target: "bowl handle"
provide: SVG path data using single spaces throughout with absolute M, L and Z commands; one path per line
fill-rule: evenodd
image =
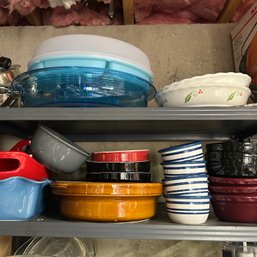
M 48 178 L 49 176 L 46 168 L 35 160 L 29 155 L 27 153 L 10 151 L 8 152 L 0 151 L 0 160 L 3 159 L 10 162 L 14 160 L 18 161 L 20 163 L 16 166 L 18 167 L 13 167 L 13 169 L 8 168 L 7 170 L 4 170 L 5 167 L 2 167 L 2 169 L 0 173 L 0 180 L 12 176 L 20 176 L 35 180 L 40 180 Z M 36 174 L 36 179 L 35 177 Z
M 11 151 L 13 151 L 22 152 L 24 147 L 26 146 L 30 146 L 31 143 L 32 142 L 26 139 L 22 139 L 24 140 L 21 140 L 13 146 L 10 150 Z
M 7 152 L 0 152 L 0 160 L 4 159 L 4 160 L 8 162 L 12 162 L 14 160 L 18 161 L 18 163 L 17 167 L 13 167 L 13 169 L 8 168 L 5 170 L 1 170 L 0 175 L 0 179 L 5 179 L 11 176 L 20 176 L 22 172 L 22 168 L 24 165 L 24 157 L 15 155 L 15 153 Z
M 1 108 L 8 107 L 12 107 L 17 100 L 17 106 L 20 107 L 21 107 L 22 103 L 21 105 L 21 96 L 19 92 L 15 91 L 11 93 L 6 100 L 2 103 Z

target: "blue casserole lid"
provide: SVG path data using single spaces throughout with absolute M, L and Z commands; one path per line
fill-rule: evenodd
M 60 56 L 42 57 L 42 59 L 32 61 L 28 65 L 28 70 L 32 70 L 45 68 L 56 67 L 63 67 L 76 66 L 83 67 L 107 69 L 115 71 L 119 71 L 133 75 L 148 81 L 148 82 L 152 82 L 153 78 L 152 74 L 151 74 L 144 70 L 130 63 L 122 61 L 106 59 L 107 58 L 97 56 L 69 55 L 64 56 Z

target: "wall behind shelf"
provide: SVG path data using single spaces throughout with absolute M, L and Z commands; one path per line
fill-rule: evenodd
M 234 25 L 232 24 L 194 24 L 192 25 L 149 25 L 145 26 L 141 25 L 113 26 L 77 27 L 73 26 L 62 28 L 55 28 L 50 26 L 40 27 L 0 27 L 0 31 L 1 45 L 0 54 L 12 58 L 14 63 L 21 64 L 23 71 L 26 71 L 28 61 L 32 58 L 33 52 L 39 43 L 46 39 L 57 35 L 68 34 L 77 34 L 79 33 L 100 35 L 112 37 L 126 41 L 139 47 L 149 56 L 153 72 L 155 77 L 154 83 L 157 88 L 163 87 L 171 82 L 172 76 L 178 67 L 177 75 L 179 80 L 197 75 L 222 71 L 234 71 L 232 52 L 230 37 L 230 32 Z M 149 106 L 155 106 L 154 100 Z
M 26 67 L 29 60 L 32 56 L 34 50 L 39 43 L 44 40 L 55 35 L 80 33 L 101 35 L 108 36 L 127 41 L 141 48 L 149 56 L 153 72 L 155 76 L 154 83 L 157 89 L 171 82 L 172 76 L 178 67 L 177 75 L 179 79 L 187 78 L 192 76 L 222 71 L 234 71 L 231 45 L 230 40 L 230 34 L 233 24 L 195 24 L 193 25 L 173 25 L 133 26 L 81 27 L 70 27 L 58 29 L 51 27 L 0 27 L 1 46 L 0 55 L 8 56 L 13 59 L 13 63 L 21 64 L 22 71 L 26 71 Z M 215 257 L 219 256 L 219 251 L 220 243 L 212 242 L 190 242 L 186 241 L 180 242 L 175 241 L 121 240 L 98 240 L 99 250 L 101 253 L 100 257 L 118 257 L 122 256 L 131 257 L 154 257 L 181 256 L 194 257 L 198 256 L 207 257 Z M 86 149 L 90 151 L 106 149 L 121 149 L 125 147 L 130 149 L 147 148 L 151 149 L 153 162 L 152 167 L 154 174 L 154 180 L 159 180 L 162 175 L 159 164 L 160 159 L 156 150 L 170 145 L 173 142 L 139 142 L 126 144 L 126 142 L 107 143 L 85 143 L 80 144 Z M 16 138 L 0 136 L 0 146 L 1 150 L 8 150 L 16 140 Z M 154 101 L 150 101 L 150 106 L 156 106 Z
M 220 248 L 221 250 L 222 243 L 218 242 L 213 243 L 213 242 L 184 241 L 171 241 L 165 240 L 161 241 L 157 240 L 118 240 L 100 239 L 96 241 L 96 245 L 101 246 L 98 252 L 100 257 L 185 257 L 222 257 Z M 112 249 L 116 249 L 115 251 Z

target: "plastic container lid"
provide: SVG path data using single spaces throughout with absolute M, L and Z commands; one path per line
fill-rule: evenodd
M 91 196 L 97 196 L 101 195 L 108 196 L 126 196 L 124 197 L 133 196 L 155 196 L 161 195 L 163 191 L 163 187 L 162 183 L 114 183 L 106 182 L 108 183 L 100 182 L 88 182 L 58 181 L 51 184 L 52 193 L 56 195 Z
M 140 49 L 133 45 L 123 41 L 112 38 L 102 36 L 90 35 L 76 34 L 71 35 L 64 35 L 50 38 L 44 41 L 38 46 L 34 52 L 33 58 L 29 61 L 28 68 L 35 62 L 44 59 L 51 58 L 59 56 L 84 56 L 88 57 L 90 56 L 121 62 L 134 65 L 136 67 L 141 69 L 146 72 L 151 76 L 153 75 L 151 69 L 149 60 L 146 54 Z

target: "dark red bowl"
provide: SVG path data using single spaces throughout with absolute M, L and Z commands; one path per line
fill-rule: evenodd
M 91 155 L 91 160 L 95 161 L 106 162 L 132 162 L 149 161 L 150 159 L 150 150 L 146 149 L 142 150 L 129 150 L 115 151 L 111 151 L 93 152 Z
M 150 172 L 150 161 L 136 162 L 103 162 L 87 161 L 87 171 L 88 173 L 93 172 Z
M 232 194 L 243 195 L 247 194 L 256 195 L 257 197 L 257 187 L 255 186 L 217 186 L 209 185 L 209 190 L 211 194 Z
M 231 178 L 223 177 L 209 176 L 208 180 L 209 178 L 210 185 L 215 185 L 220 186 L 218 185 L 225 186 L 242 186 L 257 185 L 257 178 Z
M 257 222 L 257 196 L 252 196 L 246 195 L 248 196 L 228 195 L 212 195 L 211 201 L 214 212 L 217 218 L 224 221 L 234 222 L 251 223 Z

